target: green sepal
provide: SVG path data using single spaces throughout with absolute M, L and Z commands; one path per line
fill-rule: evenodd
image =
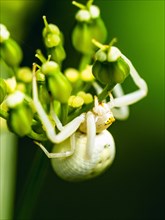
M 16 107 L 9 110 L 9 116 L 7 120 L 7 123 L 10 130 L 16 134 L 20 136 L 24 136 L 30 133 L 31 129 L 33 114 L 32 110 L 27 104 L 23 103 L 20 103 L 22 104 L 16 106 Z
M 1 53 L 0 55 L 7 65 L 8 65 L 12 67 L 18 66 L 21 62 L 23 57 L 22 49 L 21 48 L 17 43 L 16 41 L 10 38 L 7 40 L 2 44 L 1 43 L 0 50 L 1 48 Z
M 1 77 L 0 80 L 0 104 L 3 102 L 7 94 L 7 86 L 5 82 Z

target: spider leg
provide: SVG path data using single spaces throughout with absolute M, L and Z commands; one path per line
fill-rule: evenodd
M 62 131 L 63 130 L 63 126 L 61 122 L 55 112 L 54 113 L 52 102 L 50 107 L 52 107 L 50 109 L 51 115 L 59 131 Z
M 92 112 L 88 111 L 86 116 L 87 118 L 87 145 L 86 143 L 87 149 L 86 147 L 87 151 L 86 153 L 87 153 L 88 160 L 89 159 L 92 157 L 93 153 L 93 151 L 95 143 L 96 129 L 95 118 Z
M 129 114 L 129 108 L 126 104 L 126 106 L 120 106 L 119 108 L 115 108 L 114 101 L 115 103 L 116 98 L 123 97 L 124 95 L 124 93 L 121 85 L 119 84 L 117 84 L 112 91 L 114 96 L 116 97 L 114 99 L 111 93 L 109 94 L 110 98 L 110 102 L 108 103 L 107 103 L 111 109 L 113 114 L 116 119 L 123 120 L 127 118 L 128 118 Z
M 108 103 L 106 103 L 110 106 L 108 107 L 113 109 L 111 109 L 115 118 L 118 119 L 122 120 L 126 119 L 129 115 L 129 110 L 128 106 L 120 106 L 120 108 L 115 108 L 114 105 L 114 100 L 115 98 L 114 99 L 111 93 L 109 95 L 111 99 L 109 100 L 112 100 Z M 112 91 L 115 97 L 121 97 L 124 96 L 124 93 L 121 85 L 119 84 L 117 84 L 113 89 Z M 97 82 L 93 82 L 93 86 L 96 91 L 97 95 L 102 92 L 103 89 L 102 88 Z M 95 106 L 96 106 L 96 103 L 98 107 L 98 105 L 95 101 Z M 97 101 L 98 103 L 98 100 Z
M 69 151 L 56 153 L 52 153 L 48 152 L 48 151 L 41 143 L 37 142 L 34 143 L 37 144 L 42 150 L 46 155 L 47 157 L 52 159 L 55 158 L 62 158 L 71 156 L 74 152 L 75 150 L 75 134 L 73 134 L 72 136 L 71 134 L 70 140 L 71 150 Z
M 147 95 L 148 89 L 146 82 L 141 78 L 134 67 L 129 59 L 122 54 L 121 56 L 129 66 L 130 68 L 130 74 L 134 82 L 139 89 L 139 90 L 136 91 L 114 99 L 113 101 L 114 105 L 113 107 L 120 107 L 130 105 L 135 103 L 140 100 Z
M 63 141 L 69 137 L 77 130 L 80 125 L 85 119 L 85 114 L 81 114 L 81 115 L 75 118 L 70 122 L 63 127 L 62 126 L 62 131 L 60 131 L 57 135 L 54 128 L 54 127 L 49 119 L 49 118 L 43 108 L 39 100 L 38 95 L 37 85 L 35 73 L 35 65 L 33 71 L 32 89 L 33 95 L 33 99 L 34 105 L 42 123 L 45 129 L 48 139 L 54 143 L 59 143 Z M 57 119 L 56 122 L 58 125 Z

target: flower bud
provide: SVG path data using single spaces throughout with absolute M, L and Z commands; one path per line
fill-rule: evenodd
M 22 51 L 20 47 L 17 43 L 17 42 L 10 38 L 9 39 L 3 42 L 4 43 L 0 45 L 1 52 L 1 56 L 3 60 L 4 60 L 6 64 L 12 67 L 18 66 L 21 63 L 23 55 Z
M 96 61 L 94 63 L 92 68 L 92 72 L 96 79 L 102 83 L 104 85 L 109 84 L 114 85 L 118 83 L 122 83 L 128 75 L 130 71 L 129 65 L 126 62 L 121 56 L 122 54 L 118 48 L 111 45 L 116 41 L 115 37 L 110 43 L 109 45 L 103 45 L 98 42 L 94 40 L 93 41 L 94 44 L 101 48 L 96 52 L 95 57 Z
M 48 55 L 51 55 L 51 59 L 60 64 L 65 58 L 66 56 L 65 49 L 64 51 L 63 44 L 64 38 L 62 33 L 56 25 L 52 24 L 48 24 L 48 23 L 45 16 L 43 16 L 45 26 L 42 33 L 45 45 L 47 49 Z
M 46 77 L 46 82 L 48 89 L 51 93 L 54 99 L 61 102 L 62 103 L 67 103 L 71 93 L 72 88 L 71 85 L 66 77 L 60 71 L 59 65 L 55 62 L 53 61 L 48 61 L 42 65 L 41 70 Z
M 68 102 L 69 106 L 74 107 L 72 108 L 77 108 L 81 107 L 84 103 L 84 99 L 82 97 L 73 95 L 69 97 L 69 101 Z
M 92 69 L 93 74 L 98 81 L 99 81 L 103 84 L 113 83 L 117 84 L 118 83 L 122 83 L 128 75 L 129 73 L 129 67 L 127 63 L 121 58 L 121 57 L 116 60 L 118 61 L 112 62 L 105 62 L 95 61 L 95 62 Z
M 0 105 L 2 103 L 5 98 L 5 97 L 7 94 L 7 86 L 5 82 L 1 77 L 0 80 Z
M 43 63 L 41 68 L 41 72 L 46 75 L 52 75 L 50 74 L 54 75 L 55 72 L 59 72 L 60 70 L 59 66 L 56 62 L 52 61 L 48 61 L 44 63 Z
M 76 25 L 73 30 L 72 35 L 72 43 L 76 50 L 84 54 L 93 54 L 96 49 L 95 45 L 91 42 L 93 38 L 97 40 L 102 43 L 104 43 L 107 37 L 107 31 L 103 21 L 100 16 L 100 11 L 98 7 L 93 5 L 91 5 L 87 7 L 84 6 L 84 8 L 79 10 L 76 15 L 77 24 Z M 77 4 L 76 2 L 75 6 Z
M 60 72 L 59 72 L 49 76 L 47 78 L 47 85 L 54 99 L 60 101 L 62 103 L 67 103 L 71 93 L 72 88 L 69 82 L 65 76 Z
M 19 68 L 17 74 L 16 73 L 17 79 L 17 80 L 25 83 L 31 83 L 32 79 L 32 72 L 30 68 L 28 67 L 21 67 L 23 68 Z
M 75 83 L 78 81 L 79 77 L 79 71 L 77 69 L 73 68 L 67 68 L 64 73 L 67 78 L 70 82 L 74 84 Z
M 52 24 L 48 24 L 47 19 L 46 21 L 46 16 L 43 16 L 43 18 L 45 26 L 42 33 L 44 40 L 44 44 L 45 42 L 46 47 L 49 47 L 47 48 L 57 46 L 60 42 L 61 41 L 60 38 L 60 31 L 58 27 L 56 25 Z
M 84 101 L 84 104 L 88 104 L 92 102 L 93 100 L 93 98 L 92 94 L 88 93 L 83 92 L 85 91 L 81 91 L 77 93 L 77 96 L 81 97 Z
M 16 91 L 16 92 L 8 96 L 7 100 L 7 104 L 9 108 L 9 116 L 7 120 L 7 123 L 10 130 L 20 136 L 24 136 L 30 133 L 31 129 L 33 114 L 32 110 L 29 105 L 25 102 L 24 101 L 24 95 L 20 92 Z

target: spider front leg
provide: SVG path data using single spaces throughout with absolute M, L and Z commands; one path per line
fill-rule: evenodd
M 124 96 L 124 92 L 121 85 L 119 84 L 118 84 L 113 88 L 112 92 L 115 98 L 113 98 L 112 94 L 110 92 L 109 95 L 110 97 L 109 108 L 112 109 L 112 112 L 115 118 L 120 120 L 124 120 L 124 119 L 128 118 L 129 114 L 129 108 L 126 104 L 126 106 L 120 106 L 119 108 L 115 108 L 114 103 L 114 99 L 121 97 Z M 95 88 L 97 95 L 103 91 L 101 90 L 103 90 L 101 86 L 99 86 L 99 84 L 95 82 L 93 82 L 93 87 Z
M 124 120 L 128 118 L 129 114 L 129 107 L 126 105 L 122 106 L 121 106 L 118 108 L 113 107 L 112 110 L 112 112 L 115 118 L 120 120 Z M 113 92 L 115 99 L 120 97 L 120 98 L 124 96 L 124 93 L 121 85 L 119 84 L 117 84 L 114 88 L 112 92 Z M 110 98 L 111 101 L 112 99 L 112 104 L 114 99 L 111 94 L 110 95 L 111 100 Z
M 91 158 L 93 154 L 93 150 L 95 145 L 96 127 L 96 125 L 95 118 L 93 113 L 89 111 L 88 113 L 87 111 L 86 117 L 87 117 L 86 121 L 87 127 L 87 139 L 86 150 L 87 158 L 89 159 Z
M 114 99 L 113 102 L 113 107 L 118 107 L 127 106 L 133 104 L 137 102 L 143 98 L 147 95 L 148 89 L 146 82 L 141 78 L 136 70 L 129 59 L 125 56 L 122 54 L 121 56 L 129 66 L 130 68 L 130 74 L 134 82 L 139 89 L 139 90 L 136 91 Z
M 84 114 L 82 114 L 74 119 L 70 122 L 64 126 L 63 127 L 57 116 L 54 117 L 55 122 L 60 126 L 57 127 L 62 127 L 62 129 L 57 135 L 54 128 L 54 127 L 45 111 L 44 110 L 39 100 L 38 96 L 38 92 L 36 79 L 35 72 L 35 66 L 34 64 L 33 72 L 32 89 L 33 95 L 33 99 L 34 105 L 45 130 L 47 136 L 50 141 L 54 143 L 58 143 L 62 142 L 68 138 L 75 133 L 75 132 L 79 127 L 81 123 L 85 120 L 85 118 Z M 52 156 L 41 144 L 38 144 L 48 157 Z M 73 147 L 74 141 L 74 135 L 72 139 L 71 137 L 71 148 L 74 149 L 74 145 Z M 73 149 L 72 151 L 68 154 L 72 154 Z M 52 157 L 56 157 L 56 155 L 55 155 Z

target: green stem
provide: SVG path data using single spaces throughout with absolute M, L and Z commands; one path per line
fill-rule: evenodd
M 15 135 L 6 130 L 1 130 L 0 137 L 0 219 L 4 219 L 9 220 L 13 219 L 13 213 L 15 186 L 16 167 L 17 149 L 17 139 Z
M 103 100 L 107 97 L 109 92 L 111 92 L 114 87 L 115 87 L 116 83 L 110 83 L 112 84 L 107 84 L 102 91 L 98 96 L 98 100 L 101 102 Z
M 65 125 L 67 121 L 68 113 L 68 103 L 61 103 L 61 121 L 63 125 Z
M 92 56 L 88 54 L 84 54 L 83 56 L 82 54 L 82 57 L 80 61 L 79 67 L 79 71 L 81 71 L 85 69 L 87 65 L 88 65 L 92 62 L 91 61 Z

